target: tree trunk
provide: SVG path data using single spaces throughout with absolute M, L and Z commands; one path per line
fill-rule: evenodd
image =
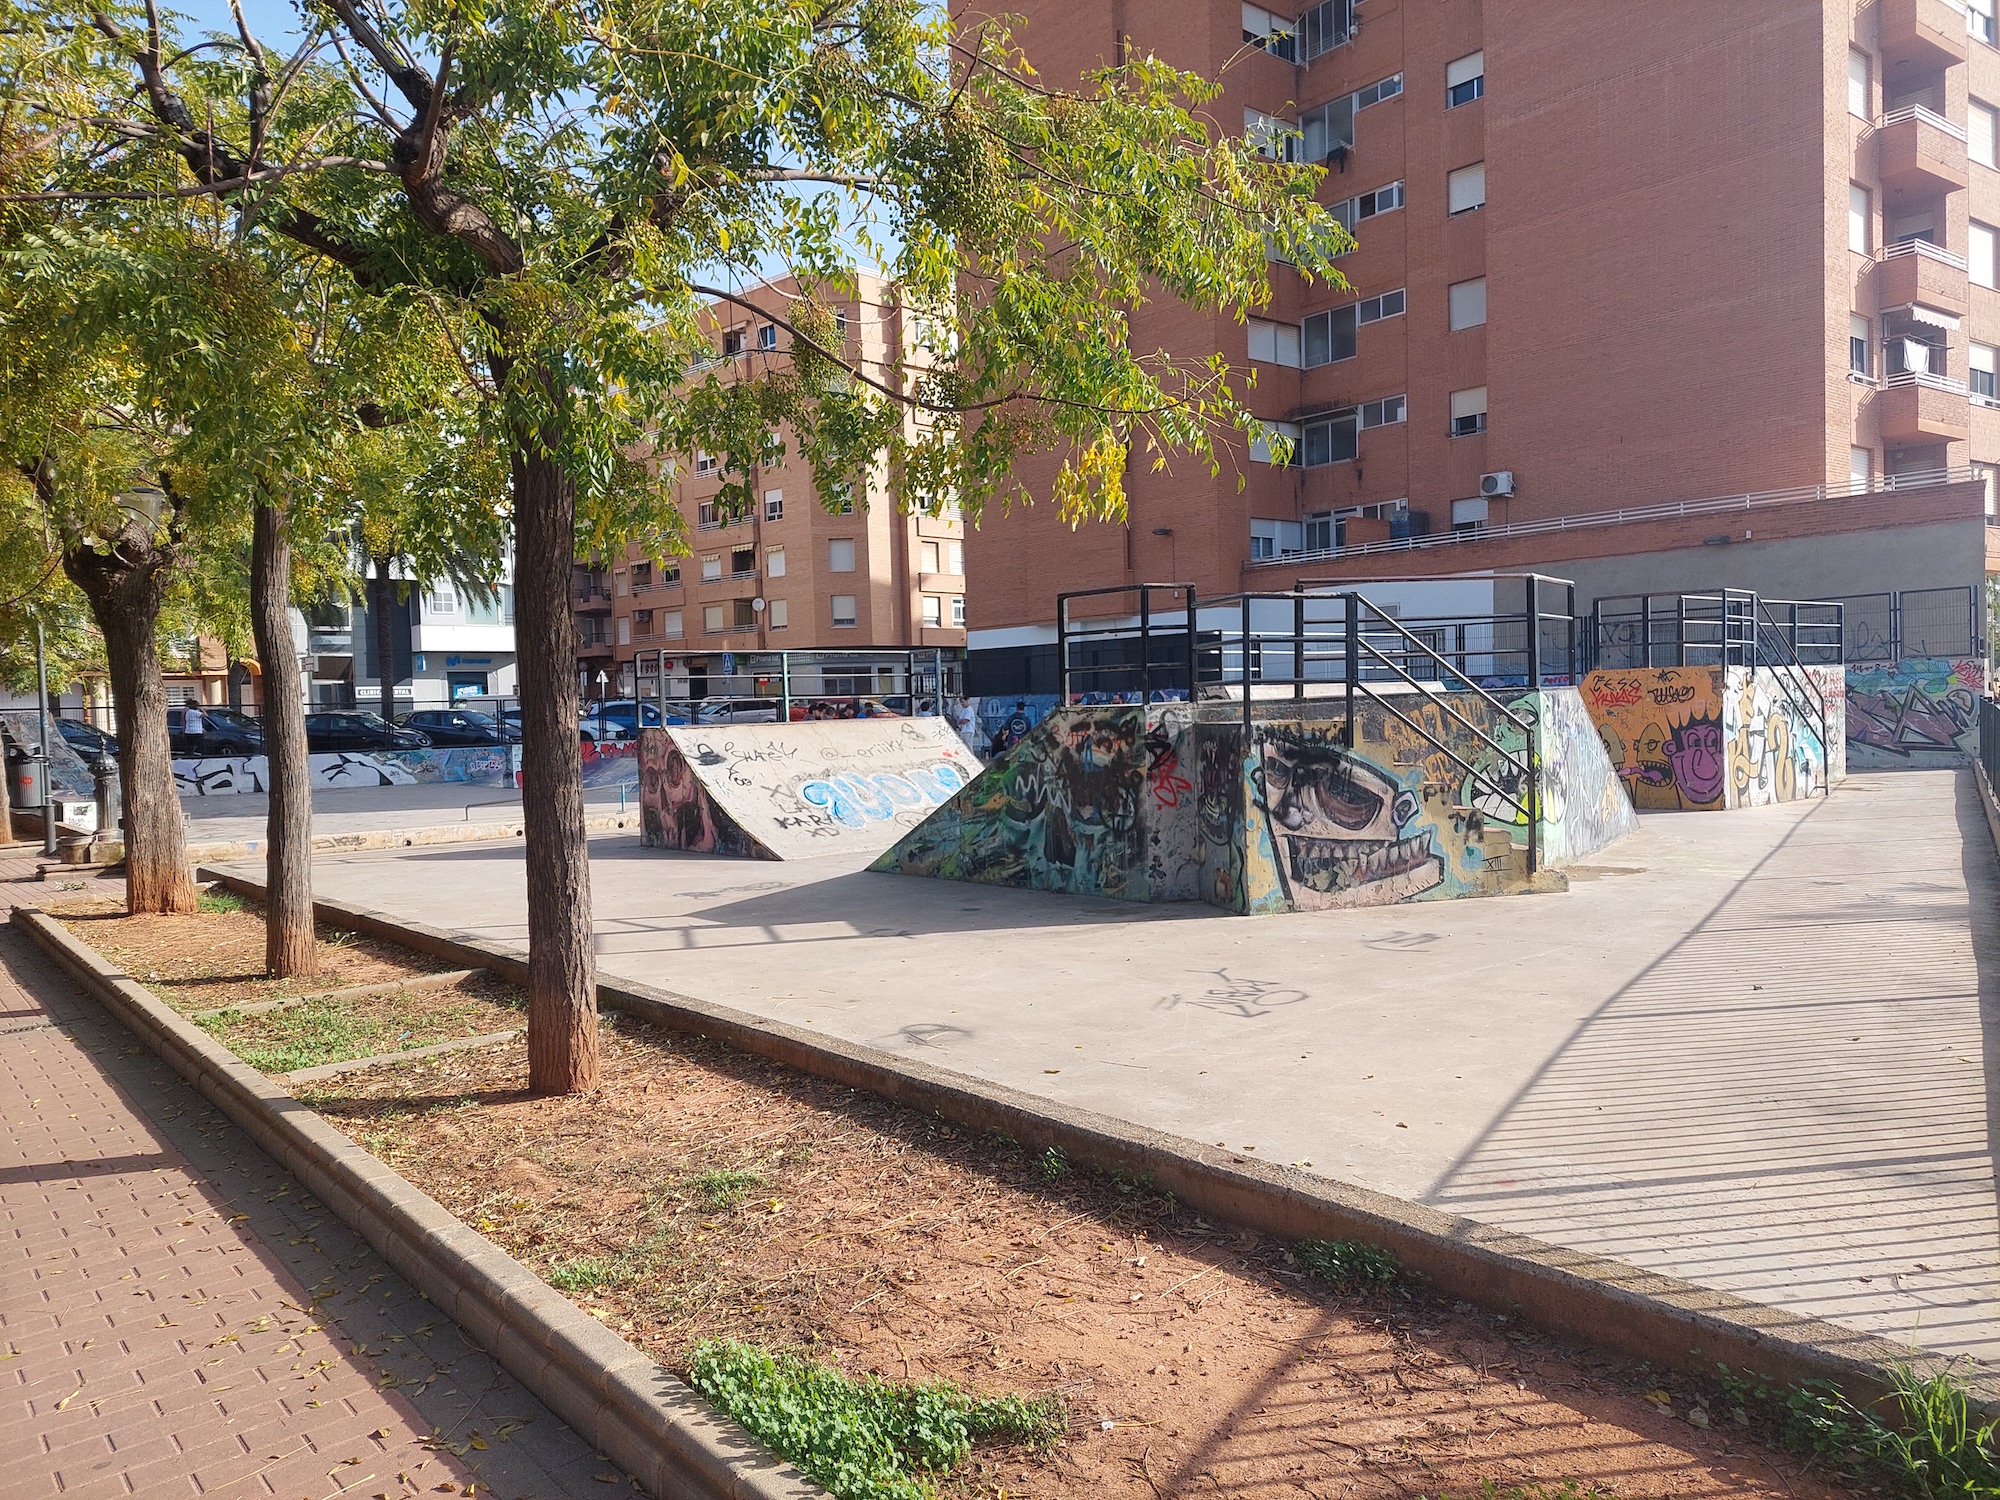
M 374 574 L 371 580 L 370 620 L 373 633 L 379 691 L 379 716 L 393 723 L 395 669 L 394 664 L 394 634 L 389 610 L 392 586 L 389 574 L 391 558 L 384 556 L 371 559 Z
M 290 551 L 285 519 L 272 504 L 259 504 L 254 517 L 251 568 L 252 625 L 265 688 L 264 739 L 268 793 L 267 820 L 266 965 L 271 977 L 303 977 L 317 972 L 311 862 L 312 840 L 312 797 L 303 708 L 299 692 L 295 641 L 290 619 Z
M 538 1094 L 582 1093 L 597 1086 L 599 1067 L 591 898 L 585 829 L 570 581 L 575 549 L 575 489 L 549 452 L 546 429 L 534 438 L 516 434 L 512 464 L 515 528 L 516 651 L 522 707 L 522 780 L 530 950 L 529 1087 Z
M 135 515 L 116 538 L 106 539 L 102 551 L 83 543 L 64 551 L 64 572 L 85 595 L 104 640 L 119 734 L 127 900 L 129 913 L 192 913 L 198 896 L 187 861 L 182 813 L 173 775 L 166 716 L 168 706 L 154 631 L 175 558 L 172 548 L 156 546 L 148 522 Z

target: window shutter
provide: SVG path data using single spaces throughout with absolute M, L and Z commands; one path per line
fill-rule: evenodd
M 1480 162 L 1451 172 L 1448 179 L 1448 212 L 1455 214 L 1484 206 L 1486 199 L 1486 189 L 1484 163 Z
M 1447 87 L 1451 88 L 1483 76 L 1483 50 L 1459 59 L 1448 64 L 1446 79 Z

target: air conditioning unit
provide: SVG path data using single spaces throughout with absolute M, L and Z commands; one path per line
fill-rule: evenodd
M 1480 495 L 1485 498 L 1497 498 L 1513 496 L 1515 490 L 1514 471 L 1498 471 L 1482 475 L 1480 482 Z

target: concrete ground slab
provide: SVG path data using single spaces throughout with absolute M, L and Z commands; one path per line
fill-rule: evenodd
M 2000 1361 L 2000 1234 L 1988 1100 L 2000 1067 L 1994 917 L 2000 870 L 1969 771 L 1857 774 L 1833 798 L 1710 817 L 1659 815 L 1576 871 L 1568 894 L 1242 919 L 1196 907 L 1153 907 L 856 871 L 841 859 L 769 865 L 644 850 L 629 836 L 592 843 L 600 960 L 606 972 L 814 1028 L 1192 1138 L 1217 1142 L 1450 1211 L 1935 1350 Z M 320 860 L 320 892 L 486 939 L 525 945 L 521 852 L 513 846 L 469 846 Z

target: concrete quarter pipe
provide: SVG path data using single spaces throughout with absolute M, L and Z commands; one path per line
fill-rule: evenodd
M 640 766 L 643 842 L 649 846 L 776 860 L 809 858 L 834 853 L 870 855 L 886 849 L 980 773 L 980 764 L 942 717 L 647 729 L 641 736 Z

